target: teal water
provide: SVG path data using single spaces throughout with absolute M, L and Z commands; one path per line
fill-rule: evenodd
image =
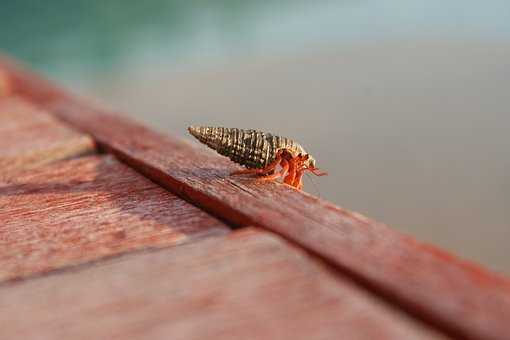
M 168 66 L 193 65 L 257 55 L 269 55 L 296 50 L 308 50 L 331 44 L 367 42 L 388 39 L 408 39 L 413 37 L 444 38 L 464 38 L 508 40 L 510 36 L 510 6 L 507 0 L 476 1 L 441 0 L 419 1 L 406 0 L 366 1 L 284 1 L 236 1 L 230 0 L 204 1 L 170 1 L 158 0 L 136 1 L 114 0 L 97 1 L 83 0 L 66 1 L 60 0 L 39 1 L 23 0 L 2 0 L 0 10 L 0 49 L 21 59 L 44 71 L 60 76 L 107 72 L 120 72 L 134 62 L 156 63 Z

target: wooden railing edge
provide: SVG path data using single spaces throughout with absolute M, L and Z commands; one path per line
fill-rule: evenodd
M 338 269 L 348 273 L 357 281 L 419 318 L 453 336 L 472 339 L 505 339 L 508 334 L 510 319 L 510 282 L 507 278 L 449 254 L 433 246 L 419 242 L 386 226 L 283 185 L 268 183 L 262 185 L 249 179 L 231 178 L 226 175 L 235 167 L 231 163 L 202 148 L 152 131 L 138 124 L 92 106 L 78 99 L 9 60 L 0 59 L 0 67 L 8 77 L 8 89 L 13 93 L 23 96 L 40 105 L 75 128 L 91 135 L 98 144 L 144 175 L 182 197 L 234 225 L 254 225 L 275 232 L 323 258 Z

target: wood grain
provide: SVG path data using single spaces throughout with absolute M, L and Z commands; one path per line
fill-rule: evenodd
M 10 176 L 0 176 L 0 281 L 17 279 L 36 274 L 40 274 L 56 269 L 119 254 L 128 251 L 149 247 L 160 247 L 178 244 L 206 236 L 228 233 L 230 229 L 221 222 L 151 182 L 109 156 L 92 156 L 60 162 Z
M 73 130 L 60 122 L 54 117 L 33 106 L 25 100 L 15 97 L 0 98 L 0 154 L 0 168 L 2 174 L 22 169 L 32 168 L 58 160 L 74 157 L 88 153 L 94 152 L 94 144 L 91 137 Z
M 510 281 L 500 276 L 429 245 L 420 243 L 382 224 L 286 186 L 229 176 L 229 172 L 238 168 L 229 161 L 200 146 L 156 133 L 133 122 L 93 107 L 74 98 L 43 80 L 9 64 L 4 64 L 16 82 L 15 91 L 53 112 L 56 116 L 87 133 L 91 134 L 101 147 L 114 153 L 119 158 L 140 172 L 186 199 L 237 225 L 254 225 L 273 231 L 319 255 L 366 286 L 416 316 L 457 337 L 472 339 L 508 339 L 510 319 Z
M 378 300 L 310 258 L 306 253 L 269 234 L 246 230 L 226 238 L 218 237 L 185 246 L 127 256 L 83 268 L 0 288 L 1 339 L 174 339 L 318 339 L 441 339 L 444 338 Z

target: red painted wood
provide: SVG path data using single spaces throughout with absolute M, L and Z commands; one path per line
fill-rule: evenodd
M 11 286 L 0 287 L 0 327 L 3 339 L 187 339 L 368 339 L 444 339 L 407 316 L 380 301 L 344 278 L 330 272 L 325 266 L 314 260 L 303 251 L 290 245 L 273 235 L 250 230 L 244 230 L 229 237 L 217 237 L 188 245 L 153 252 L 130 255 L 67 272 L 62 272 Z
M 94 152 L 94 144 L 91 137 L 73 130 L 60 122 L 54 117 L 33 106 L 23 99 L 14 97 L 7 98 L 0 98 L 0 150 L 0 164 L 1 174 L 34 167 L 55 161 Z
M 0 98 L 3 97 L 7 96 L 11 93 L 11 89 L 10 82 L 7 72 L 1 69 L 0 70 Z
M 2 74 L 3 92 L 0 98 L 5 97 L 15 96 L 20 94 L 28 97 L 37 96 L 37 98 L 31 98 L 33 102 L 38 102 L 53 98 L 60 97 L 64 93 L 59 89 L 51 85 L 41 78 L 35 73 L 31 72 L 22 65 L 7 57 L 5 57 L 0 54 L 0 74 Z M 32 92 L 32 96 L 28 95 Z
M 457 258 L 435 247 L 420 243 L 379 223 L 286 186 L 228 176 L 229 172 L 238 168 L 232 163 L 201 146 L 156 133 L 130 121 L 102 111 L 73 98 L 37 77 L 8 65 L 4 64 L 15 84 L 13 90 L 49 109 L 61 119 L 92 135 L 99 144 L 142 173 L 183 197 L 234 224 L 259 226 L 278 233 L 326 259 L 364 284 L 419 317 L 454 335 L 472 339 L 508 339 L 510 323 L 510 281 L 475 265 Z
M 17 279 L 138 249 L 176 245 L 209 235 L 220 235 L 230 232 L 229 228 L 214 218 L 158 186 L 109 156 L 92 156 L 57 163 L 6 176 L 0 174 L 0 281 Z

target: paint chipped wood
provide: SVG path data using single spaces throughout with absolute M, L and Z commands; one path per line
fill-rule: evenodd
M 221 222 L 158 186 L 109 156 L 91 156 L 74 160 L 64 161 L 8 176 L 0 176 L 0 255 L 0 281 L 17 279 L 130 251 L 151 247 L 171 246 L 207 236 L 228 233 L 230 229 Z

